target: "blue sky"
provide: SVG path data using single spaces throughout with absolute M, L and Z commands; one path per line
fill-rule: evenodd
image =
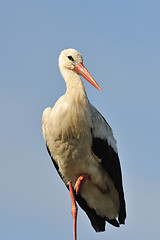
M 0 122 L 1 134 L 0 187 L 1 191 L 0 204 L 0 239 L 9 240 L 29 240 L 36 239 L 40 240 L 63 239 L 72 239 L 72 219 L 70 213 L 70 195 L 56 172 L 46 151 L 41 129 L 41 118 L 43 110 L 48 106 L 53 106 L 56 101 L 65 91 L 65 85 L 58 68 L 58 56 L 62 49 L 69 48 L 74 48 L 81 52 L 84 58 L 84 64 L 103 90 L 101 94 L 84 80 L 86 91 L 91 102 L 105 117 L 112 127 L 117 140 L 123 173 L 124 187 L 127 205 L 127 216 L 126 225 L 118 229 L 108 225 L 104 233 L 96 233 L 92 228 L 85 214 L 79 208 L 78 223 L 78 239 L 128 239 L 147 240 L 159 238 L 160 193 L 159 188 L 160 177 L 159 173 L 160 163 L 159 159 L 160 153 L 160 130 L 159 126 L 160 118 L 160 26 L 160 1 L 156 0 L 114 1 L 44 1 L 17 1 L 1 0 L 0 5 L 0 102 L 1 115 Z

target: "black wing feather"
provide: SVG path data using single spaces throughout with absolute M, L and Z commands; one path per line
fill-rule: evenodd
M 96 156 L 100 159 L 101 159 L 101 164 L 103 167 L 107 172 L 114 183 L 115 186 L 119 194 L 120 204 L 120 209 L 118 217 L 118 220 L 120 224 L 125 224 L 126 212 L 124 196 L 122 181 L 122 177 L 120 163 L 118 155 L 114 150 L 108 143 L 107 140 L 104 140 L 100 138 L 96 138 L 92 136 L 92 150 Z M 114 225 L 113 222 L 109 222 L 110 220 L 108 222 Z

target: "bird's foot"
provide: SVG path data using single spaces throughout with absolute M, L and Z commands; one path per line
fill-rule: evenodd
M 86 180 L 90 180 L 90 177 L 86 174 L 82 174 L 77 180 L 75 184 L 74 188 L 76 192 L 77 195 L 80 191 L 81 191 L 82 187 L 84 184 Z
M 109 193 L 109 189 L 104 189 L 99 186 L 99 185 L 92 182 L 90 176 L 86 174 L 82 174 L 77 180 L 75 184 L 74 189 L 76 193 L 76 194 L 80 193 L 83 186 L 86 180 L 90 181 L 102 194 L 107 194 Z

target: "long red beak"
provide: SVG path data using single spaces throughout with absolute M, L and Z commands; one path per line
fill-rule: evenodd
M 79 74 L 84 78 L 96 88 L 101 91 L 102 91 L 98 84 L 97 83 L 90 74 L 87 70 L 82 63 L 80 63 L 76 65 L 75 66 L 74 72 L 75 71 Z

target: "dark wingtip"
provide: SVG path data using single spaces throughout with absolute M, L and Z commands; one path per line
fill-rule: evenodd
M 112 225 L 116 227 L 120 227 L 120 225 L 116 219 L 110 219 L 106 218 L 106 221 Z
M 122 211 L 121 209 L 119 215 L 118 219 L 120 224 L 125 224 L 126 215 L 125 204 L 124 202 L 123 204 L 124 208 L 123 206 Z
M 96 232 L 104 232 L 105 230 L 105 220 L 103 219 L 98 219 L 101 221 L 96 222 L 98 221 L 93 221 L 95 220 L 90 218 L 92 227 L 93 227 Z

